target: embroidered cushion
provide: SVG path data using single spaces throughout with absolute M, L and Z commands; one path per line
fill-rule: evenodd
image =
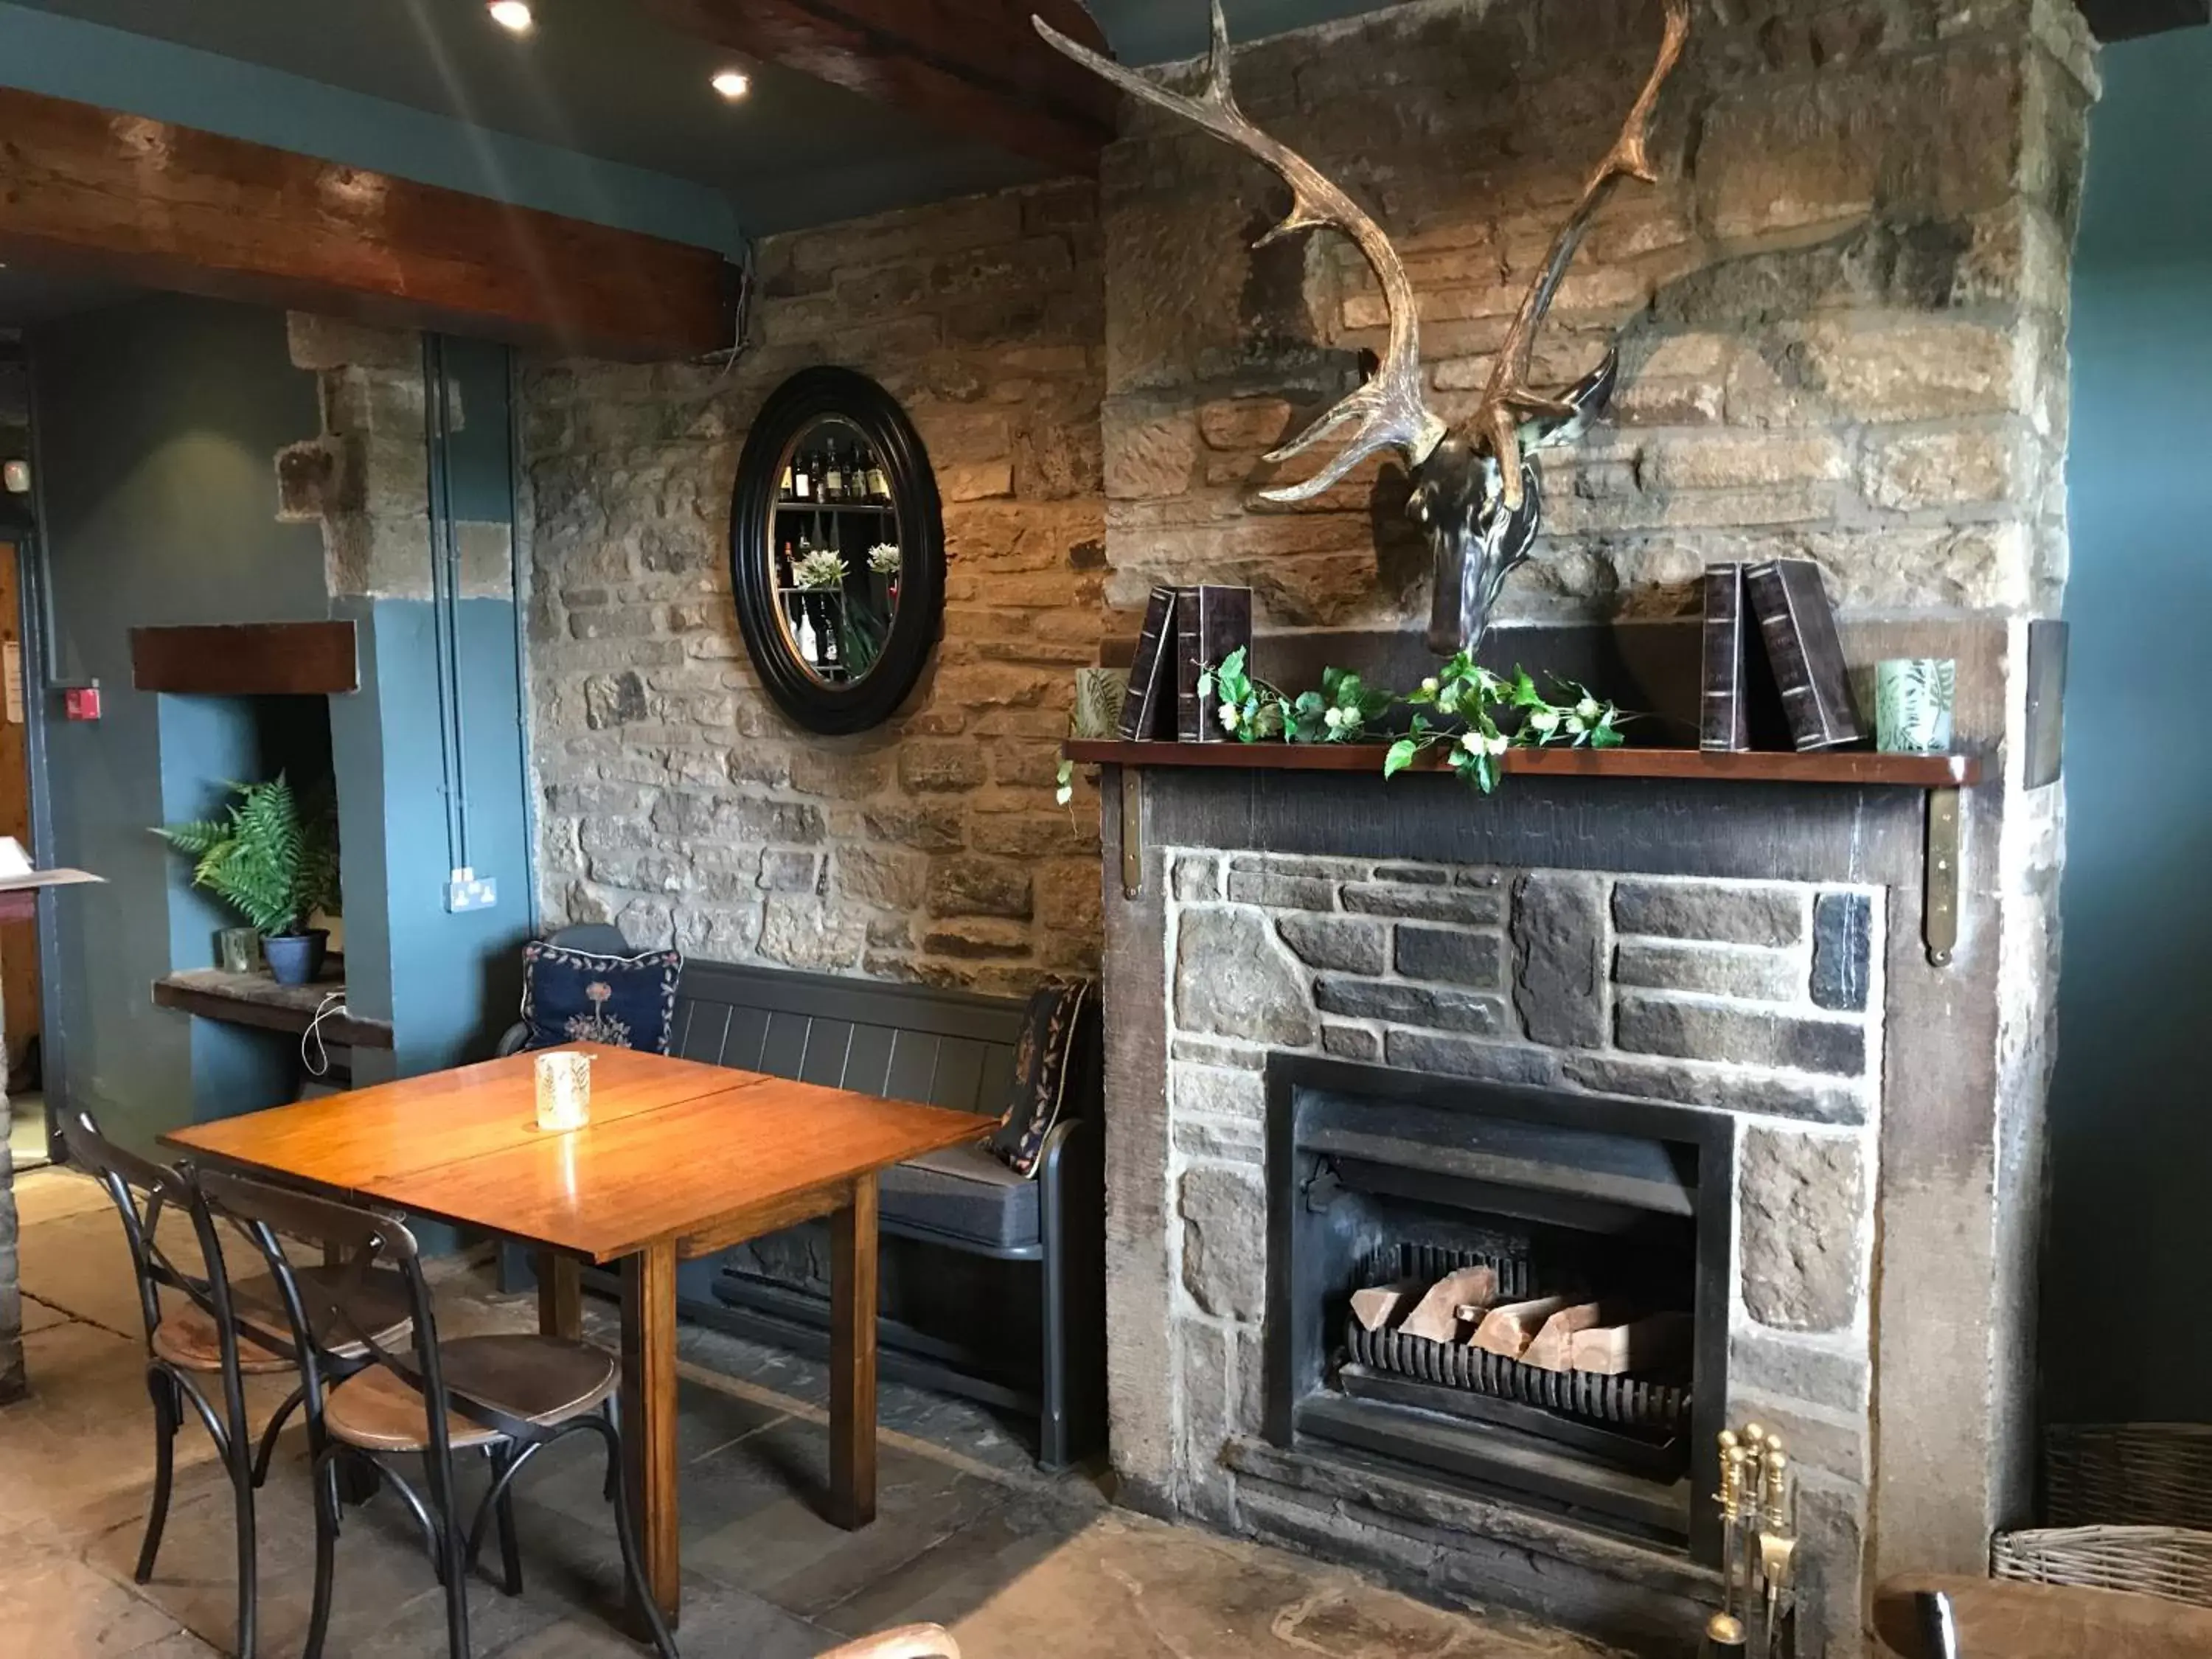
M 531 941 L 524 946 L 524 988 L 520 1017 L 530 1032 L 525 1048 L 533 1049 L 588 1042 L 664 1054 L 668 1053 L 683 957 L 674 951 L 647 952 L 632 957 L 599 955 L 560 947 L 544 941 Z
M 1063 1111 L 1075 1103 L 1073 1091 L 1079 1086 L 1088 1057 L 1097 1052 L 1097 987 L 1090 981 L 1040 988 L 1030 998 L 1015 1057 L 1013 1092 L 1000 1127 L 988 1143 L 988 1149 L 1017 1175 L 1027 1178 L 1035 1175 L 1047 1139 Z

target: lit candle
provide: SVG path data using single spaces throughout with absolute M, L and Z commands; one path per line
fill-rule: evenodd
M 538 1054 L 535 1058 L 536 1111 L 538 1127 L 549 1132 L 569 1131 L 585 1127 L 588 1123 L 592 1055 L 574 1051 L 558 1050 Z

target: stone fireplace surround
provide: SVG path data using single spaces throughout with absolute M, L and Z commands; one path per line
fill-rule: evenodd
M 1126 1501 L 1371 1567 L 1432 1598 L 1516 1606 L 1640 1653 L 1689 1653 L 1718 1587 L 1710 1563 L 1301 1437 L 1273 1444 L 1267 1433 L 1266 1068 L 1271 1055 L 1304 1056 L 1727 1113 L 1736 1121 L 1735 1245 L 1727 1312 L 1728 1416 L 1778 1428 L 1802 1474 L 1806 1656 L 1861 1653 L 1863 1596 L 1881 1574 L 1921 1565 L 1977 1570 L 1991 1529 L 2023 1514 L 2031 1401 L 2025 1355 L 2039 1103 L 1998 996 L 1997 961 L 2027 945 L 1998 901 L 2007 866 L 2052 830 L 2051 791 L 2021 794 L 1993 739 L 2019 713 L 2013 629 L 1963 622 L 1944 630 L 1962 668 L 1961 729 L 1993 755 L 1988 782 L 1966 792 L 1961 942 L 1948 967 L 1931 964 L 1921 936 L 1926 795 L 1852 786 L 1512 778 L 1485 801 L 1444 775 L 1127 768 L 1140 796 L 1133 821 L 1118 811 L 1124 769 L 1105 768 L 1109 1324 L 1114 1459 Z M 1851 629 L 1854 659 L 1929 639 L 1923 623 Z M 1120 832 L 1141 838 L 1142 890 L 1123 891 Z

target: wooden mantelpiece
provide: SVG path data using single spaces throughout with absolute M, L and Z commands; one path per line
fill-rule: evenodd
M 1633 748 L 1606 750 L 1516 748 L 1504 758 L 1507 774 L 1604 780 L 1667 779 L 1947 789 L 1972 786 L 1982 781 L 1983 762 L 1975 755 L 1905 756 L 1861 750 L 1717 753 L 1694 750 Z M 1372 772 L 1380 779 L 1387 745 L 1152 742 L 1071 740 L 1065 745 L 1067 757 L 1079 763 L 1146 767 Z M 1416 769 L 1442 769 L 1446 763 L 1434 751 L 1416 763 Z
M 1902 756 L 1863 750 L 1711 752 L 1695 750 L 1627 747 L 1604 750 L 1559 748 L 1510 750 L 1504 760 L 1507 774 L 1549 780 L 1788 785 L 1921 791 L 1928 803 L 1922 872 L 1923 939 L 1929 958 L 1937 967 L 1948 965 L 1957 944 L 1960 898 L 1960 792 L 1982 781 L 1984 761 L 1979 755 Z M 1070 739 L 1064 750 L 1070 761 L 1121 768 L 1121 879 L 1125 896 L 1142 890 L 1143 826 L 1137 781 L 1146 769 L 1171 769 L 1253 772 L 1370 773 L 1379 786 L 1387 745 L 1095 741 Z M 1438 750 L 1417 760 L 1414 770 L 1441 771 L 1447 763 Z
M 203 695 L 343 695 L 359 690 L 356 628 L 349 619 L 289 623 L 133 628 L 131 636 L 134 686 L 136 690 Z

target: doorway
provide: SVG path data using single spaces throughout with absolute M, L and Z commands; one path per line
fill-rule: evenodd
M 44 1095 L 40 933 L 45 911 L 42 904 L 36 918 L 0 923 L 0 1013 L 4 1013 L 5 1088 L 10 1108 L 10 1145 L 15 1167 L 19 1170 L 50 1162 L 52 1137 Z M 27 712 L 25 685 L 21 543 L 0 538 L 0 836 L 10 837 L 27 853 L 33 845 Z

